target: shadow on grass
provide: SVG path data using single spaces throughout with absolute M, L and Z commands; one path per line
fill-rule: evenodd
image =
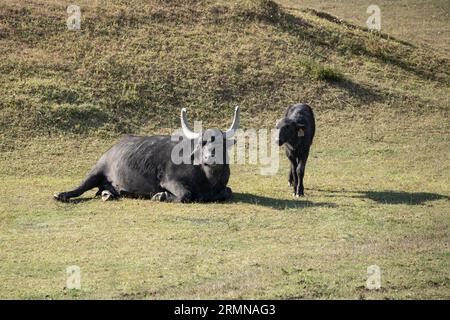
M 427 201 L 442 200 L 440 199 L 450 200 L 449 196 L 434 193 L 422 192 L 385 191 L 364 191 L 338 190 L 314 189 L 318 192 L 329 193 L 326 197 L 345 197 L 352 198 L 369 199 L 378 203 L 387 204 L 396 204 L 421 205 Z M 234 193 L 231 202 L 238 203 L 245 203 L 263 206 L 279 210 L 295 208 L 314 207 L 337 207 L 337 204 L 329 202 L 314 202 L 304 199 L 306 198 L 280 199 L 246 193 Z M 95 200 L 102 201 L 97 197 L 80 198 L 70 199 L 63 203 L 76 204 Z M 139 199 L 149 199 L 145 197 L 139 197 Z
M 59 201 L 54 199 L 55 203 L 60 204 L 75 204 L 82 203 L 95 200 L 99 200 L 99 198 L 97 197 L 83 197 L 81 198 L 73 198 L 63 201 Z
M 271 208 L 278 210 L 290 209 L 294 208 L 317 207 L 337 207 L 336 203 L 322 202 L 314 202 L 300 198 L 296 198 L 292 200 L 283 199 L 279 199 L 262 196 L 246 193 L 233 193 L 233 197 L 231 202 L 236 203 L 245 203 L 263 206 Z
M 376 202 L 384 204 L 398 204 L 417 205 L 421 205 L 427 201 L 442 200 L 440 199 L 450 200 L 449 196 L 434 193 L 422 192 L 415 192 L 393 191 L 362 191 L 340 190 L 342 191 L 334 190 L 328 190 L 316 189 L 317 191 L 324 192 L 332 193 L 334 195 L 326 195 L 329 197 L 347 197 L 356 198 L 369 199 Z M 345 195 L 350 193 L 354 195 Z
M 450 197 L 434 193 L 420 192 L 415 193 L 396 191 L 379 191 L 381 192 L 373 191 L 360 192 L 362 193 L 357 197 L 369 198 L 368 199 L 381 203 L 394 204 L 401 204 L 418 205 L 422 204 L 427 201 L 439 200 L 442 199 L 450 200 Z
M 375 90 L 363 85 L 356 83 L 349 79 L 344 78 L 339 81 L 335 81 L 331 83 L 333 86 L 338 87 L 345 90 L 353 97 L 357 98 L 359 101 L 369 103 L 367 102 L 379 101 L 383 101 L 383 96 Z

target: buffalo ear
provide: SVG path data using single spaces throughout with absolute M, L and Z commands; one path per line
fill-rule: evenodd
M 305 135 L 305 128 L 304 126 L 300 126 L 299 128 L 298 126 L 298 132 L 297 130 L 298 134 L 298 137 L 304 137 Z

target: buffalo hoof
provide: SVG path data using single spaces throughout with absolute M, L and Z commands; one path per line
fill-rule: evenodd
M 300 194 L 294 193 L 291 195 L 297 198 L 302 197 L 304 197 L 304 194 Z
M 224 187 L 226 188 L 224 189 L 220 192 L 215 200 L 216 201 L 224 201 L 228 200 L 232 198 L 232 189 L 228 187 Z
M 166 192 L 160 192 L 156 194 L 151 198 L 151 200 L 156 201 L 161 201 L 159 202 L 165 201 L 167 197 Z
M 232 197 L 233 193 L 231 188 L 227 187 L 225 189 L 225 199 L 230 199 Z
M 54 199 L 61 202 L 67 202 L 69 199 L 66 193 L 64 192 L 60 193 L 55 193 L 53 196 Z
M 113 194 L 109 191 L 107 190 L 103 190 L 101 194 L 101 197 L 103 201 L 109 201 L 114 199 L 114 198 Z

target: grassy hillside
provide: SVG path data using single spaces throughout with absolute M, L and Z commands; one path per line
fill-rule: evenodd
M 244 112 L 244 126 L 250 125 L 245 119 L 253 119 L 252 123 L 272 126 L 274 117 L 290 103 L 304 100 L 323 112 L 346 108 L 367 111 L 388 106 L 391 112 L 448 109 L 449 60 L 429 50 L 365 31 L 352 25 L 337 23 L 328 16 L 315 12 L 289 12 L 270 0 L 232 2 L 208 1 L 132 1 L 101 2 L 81 1 L 82 27 L 78 32 L 66 29 L 66 6 L 56 1 L 31 1 L 25 5 L 5 0 L 0 7 L 1 33 L 0 131 L 3 136 L 13 137 L 75 133 L 87 134 L 95 132 L 111 135 L 127 132 L 147 132 L 177 125 L 179 107 L 188 107 L 194 115 L 212 125 L 223 126 L 234 105 L 240 103 Z
M 430 46 L 435 50 L 440 50 L 442 54 L 446 54 L 449 49 L 450 37 L 450 24 L 448 23 L 450 16 L 450 2 L 446 0 L 378 0 L 370 3 L 365 0 L 348 0 L 344 1 L 328 0 L 280 0 L 285 6 L 296 9 L 311 8 L 329 13 L 352 22 L 358 25 L 365 27 L 368 16 L 367 9 L 370 4 L 375 4 L 379 6 L 381 11 L 382 25 L 383 31 L 392 35 L 419 45 Z
M 294 6 L 287 0 L 280 1 L 281 6 L 271 1 L 182 1 L 77 1 L 82 11 L 81 31 L 68 31 L 66 5 L 56 1 L 21 1 L 3 0 L 0 4 L 0 216 L 0 298 L 49 299 L 83 298 L 144 299 L 174 298 L 373 299 L 450 299 L 449 252 L 450 172 L 449 61 L 442 51 L 404 40 L 399 35 L 375 34 L 323 12 Z M 262 176 L 258 165 L 233 165 L 229 184 L 235 194 L 233 200 L 215 204 L 170 204 L 134 199 L 105 202 L 92 198 L 95 190 L 70 203 L 55 203 L 51 194 L 76 186 L 106 149 L 124 132 L 151 134 L 178 128 L 179 107 L 189 107 L 190 117 L 204 120 L 207 126 L 228 127 L 234 105 L 241 105 L 243 127 L 272 128 L 288 104 L 306 101 L 313 106 L 317 120 L 317 134 L 305 174 L 305 198 L 292 198 L 287 183 L 288 162 L 281 150 L 281 168 L 275 176 Z M 81 290 L 66 290 L 66 267 L 77 264 L 81 269 Z M 381 290 L 366 289 L 367 267 L 376 264 L 382 269 Z

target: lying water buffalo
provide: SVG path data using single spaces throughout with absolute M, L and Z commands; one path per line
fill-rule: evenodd
M 285 117 L 277 121 L 276 128 L 279 129 L 278 145 L 280 146 L 284 145 L 288 159 L 290 160 L 291 164 L 289 175 L 289 185 L 294 187 L 294 191 L 293 195 L 298 197 L 304 195 L 303 177 L 304 178 L 306 164 L 315 133 L 315 121 L 313 112 L 310 106 L 303 104 L 296 104 L 287 108 L 285 115 Z
M 61 201 L 66 201 L 71 198 L 80 196 L 89 189 L 100 188 L 96 195 L 102 195 L 103 200 L 111 199 L 122 196 L 141 197 L 150 197 L 154 200 L 176 202 L 204 202 L 221 201 L 231 198 L 232 190 L 227 185 L 230 174 L 229 165 L 227 159 L 227 146 L 234 143 L 234 135 L 239 126 L 239 107 L 236 107 L 233 122 L 230 129 L 225 132 L 215 129 L 208 129 L 201 134 L 191 130 L 187 123 L 186 108 L 181 110 L 181 124 L 185 140 L 189 146 L 193 145 L 192 154 L 187 155 L 188 160 L 197 160 L 180 162 L 174 161 L 175 149 L 181 145 L 178 140 L 174 141 L 173 136 L 151 136 L 147 137 L 131 136 L 124 137 L 103 155 L 79 187 L 71 191 L 55 194 L 54 199 Z M 186 154 L 182 156 L 186 159 Z

